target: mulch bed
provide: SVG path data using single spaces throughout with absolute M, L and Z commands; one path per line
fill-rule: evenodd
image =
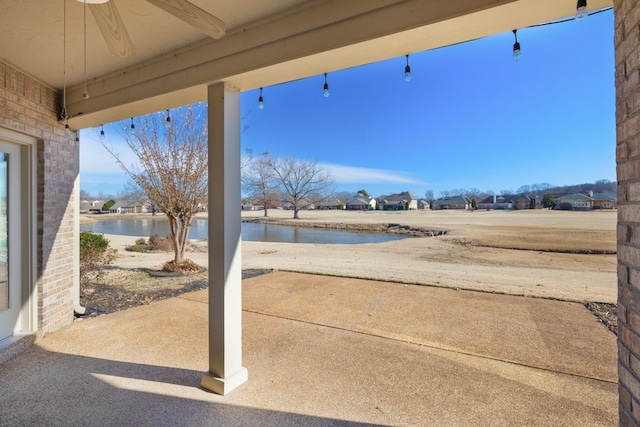
M 208 287 L 208 280 L 197 280 L 195 281 L 189 281 L 183 284 L 158 289 L 138 290 L 129 290 L 122 287 L 105 284 L 92 284 L 90 293 L 81 288 L 80 297 L 80 304 L 87 309 L 86 314 L 77 317 L 84 318 L 93 317 L 147 304 L 180 295 L 185 293 L 204 289 Z M 274 271 L 270 269 L 250 269 L 242 271 L 242 278 L 247 279 Z
M 617 310 L 616 304 L 596 302 L 585 302 L 585 307 L 593 313 L 598 319 L 601 322 L 611 331 L 617 335 L 618 333 Z

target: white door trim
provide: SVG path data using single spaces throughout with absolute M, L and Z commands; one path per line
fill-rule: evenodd
M 22 159 L 20 182 L 22 194 L 20 209 L 24 236 L 22 240 L 21 257 L 23 261 L 22 278 L 22 306 L 20 315 L 21 321 L 21 332 L 0 342 L 0 349 L 11 344 L 21 337 L 37 331 L 37 251 L 37 164 L 36 149 L 39 139 L 0 127 L 0 140 L 19 145 Z

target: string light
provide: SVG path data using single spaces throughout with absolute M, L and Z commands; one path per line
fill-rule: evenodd
M 263 89 L 261 86 L 260 91 L 260 93 L 258 101 L 258 109 L 263 109 L 264 107 L 263 97 L 262 95 Z
M 323 95 L 326 99 L 327 98 L 330 96 L 329 90 L 329 86 L 327 82 L 327 74 L 325 71 L 324 76 L 325 82 L 324 80 Z
M 131 119 L 131 123 L 130 128 L 131 130 L 135 130 L 135 125 L 132 117 Z
M 513 31 L 512 29 L 515 38 L 515 42 L 513 46 L 513 60 L 518 62 L 521 58 L 521 51 L 520 44 L 517 39 L 517 31 L 515 28 Z
M 104 133 L 103 125 L 99 125 L 101 126 L 100 137 L 101 140 L 104 140 L 105 136 L 105 131 Z
M 86 18 L 86 0 L 83 3 L 83 9 L 84 31 L 84 86 L 82 97 L 85 99 L 89 99 L 89 95 L 87 87 L 87 41 Z
M 79 131 L 75 131 L 75 141 L 78 142 L 80 141 L 79 136 Z
M 63 104 L 60 116 L 62 120 L 67 119 L 67 127 L 68 125 L 68 118 L 66 98 L 67 75 L 66 72 L 67 65 L 66 64 L 66 17 L 66 0 L 63 0 Z
M 171 121 L 169 109 L 167 109 L 166 112 L 166 116 L 165 120 L 168 124 Z
M 410 82 L 412 77 L 411 74 L 411 69 L 409 63 L 409 56 L 410 55 L 406 54 L 406 63 L 404 75 L 404 79 L 406 82 Z
M 587 0 L 578 0 L 577 2 L 575 20 L 580 22 L 585 20 L 588 15 L 587 6 Z

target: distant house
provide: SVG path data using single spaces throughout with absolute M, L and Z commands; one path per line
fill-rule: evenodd
M 379 205 L 379 209 L 384 210 L 414 210 L 418 209 L 418 201 L 410 192 L 406 191 L 402 193 L 389 195 L 385 196 L 381 196 L 378 200 Z
M 433 201 L 432 210 L 447 210 L 452 209 L 463 210 L 467 210 L 471 208 L 471 201 L 468 197 L 462 195 L 446 197 Z
M 92 207 L 90 202 L 86 200 L 82 200 L 80 203 L 80 213 L 88 213 Z
M 417 201 L 417 209 L 420 210 L 427 210 L 431 208 L 429 201 L 428 201 L 421 199 Z
M 313 204 L 310 200 L 305 198 L 298 201 L 298 210 L 314 210 L 315 208 L 315 204 Z M 293 204 L 289 201 L 285 201 L 281 203 L 280 208 L 284 210 L 294 210 Z
M 316 208 L 322 210 L 337 210 L 344 209 L 344 204 L 340 199 L 336 198 L 332 198 L 316 203 Z
M 86 208 L 86 212 L 101 212 L 103 205 L 107 202 L 103 200 L 93 200 L 91 201 L 82 201 L 81 204 L 81 213 L 85 207 Z
M 571 193 L 573 194 L 568 194 L 555 198 L 556 206 L 559 209 L 565 209 L 569 208 L 573 210 L 591 210 L 593 206 L 593 199 L 588 195 L 583 194 L 579 193 Z
M 516 209 L 517 200 L 522 200 L 528 209 L 531 199 L 531 197 L 523 193 L 519 194 L 509 194 L 488 196 L 477 203 L 477 208 L 481 210 L 487 209 L 506 210 Z
M 592 194 L 593 204 L 592 209 L 612 209 L 616 207 L 617 199 L 617 195 L 605 194 Z
M 345 208 L 348 210 L 370 210 L 376 208 L 376 201 L 373 197 L 369 196 L 364 196 L 360 194 L 356 196 L 349 198 L 345 203 Z
M 515 204 L 512 199 L 508 199 L 502 195 L 492 195 L 480 200 L 477 204 L 478 210 L 493 209 L 499 210 L 508 209 L 513 209 Z
M 563 195 L 555 198 L 557 209 L 588 210 L 595 209 L 612 209 L 616 207 L 617 196 L 609 194 L 593 194 L 591 191 L 589 194 L 575 193 Z
M 152 211 L 151 203 L 135 200 L 118 201 L 109 209 L 109 213 L 126 214 L 134 214 L 147 213 Z

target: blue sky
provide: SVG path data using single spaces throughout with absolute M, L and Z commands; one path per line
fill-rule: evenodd
M 615 180 L 615 109 L 613 11 L 607 11 L 590 17 L 583 22 L 570 22 L 518 30 L 523 58 L 518 62 L 513 61 L 511 52 L 514 38 L 511 32 L 453 46 L 409 55 L 413 79 L 404 82 L 405 56 L 351 69 L 328 73 L 330 97 L 322 96 L 323 75 L 262 89 L 265 109 L 257 109 L 258 90 L 244 92 L 241 97 L 243 119 L 242 148 L 315 160 L 332 169 L 338 190 L 353 191 L 364 189 L 375 196 L 408 190 L 420 198 L 429 189 L 438 197 L 439 191 L 457 188 L 477 188 L 496 192 L 542 182 L 558 185 L 578 184 L 603 179 Z M 99 128 L 81 131 L 81 188 L 95 195 L 99 192 L 117 194 L 128 180 L 97 140 Z M 117 146 L 116 132 L 105 126 L 107 141 Z

